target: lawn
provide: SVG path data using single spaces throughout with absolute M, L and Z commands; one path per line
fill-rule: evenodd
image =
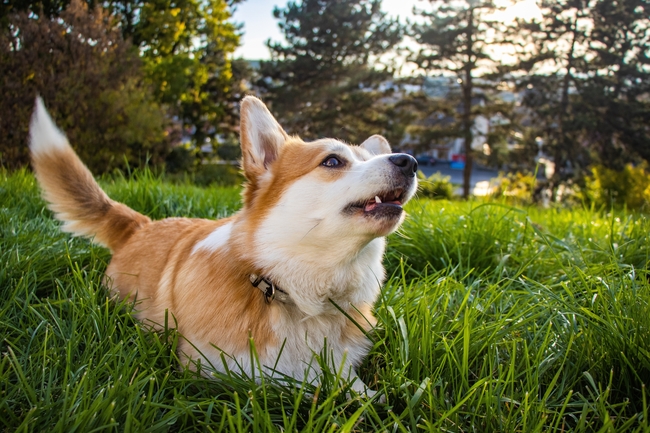
M 41 199 L 33 176 L 24 170 L 13 174 L 0 170 L 0 431 L 92 432 L 97 431 L 328 431 L 581 432 L 650 431 L 648 393 L 644 385 L 650 382 L 650 217 L 621 210 L 516 208 L 497 202 L 462 202 L 414 200 L 407 207 L 409 217 L 400 232 L 390 236 L 386 264 L 390 277 L 374 310 L 380 322 L 372 337 L 375 345 L 359 372 L 365 382 L 385 395 L 385 403 L 348 397 L 348 385 L 337 380 L 338 370 L 327 368 L 327 359 L 319 359 L 326 371 L 318 388 L 227 374 L 209 381 L 182 367 L 175 349 L 182 336 L 172 329 L 151 334 L 132 317 L 132 305 L 110 299 L 100 280 L 110 257 L 105 249 L 61 233 Z M 130 181 L 118 176 L 101 181 L 110 196 L 154 218 L 170 216 L 223 217 L 238 209 L 238 188 L 199 188 L 186 184 L 171 184 L 145 171 Z

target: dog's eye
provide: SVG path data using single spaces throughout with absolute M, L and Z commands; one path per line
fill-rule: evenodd
M 342 165 L 343 164 L 340 159 L 335 156 L 329 156 L 320 164 L 327 167 L 337 167 Z

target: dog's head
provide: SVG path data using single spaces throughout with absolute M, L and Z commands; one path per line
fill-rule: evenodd
M 418 163 L 409 155 L 392 153 L 387 141 L 382 136 L 372 136 L 359 146 L 351 146 L 334 139 L 322 139 L 307 143 L 286 133 L 260 100 L 250 96 L 244 99 L 241 106 L 241 141 L 244 173 L 248 181 L 244 195 L 244 211 L 251 226 L 247 231 L 255 239 L 249 242 L 260 261 L 269 266 L 293 259 L 323 267 L 338 267 L 347 261 L 354 261 L 373 240 L 387 235 L 397 229 L 404 217 L 403 205 L 412 197 L 417 188 L 416 172 Z M 374 249 L 383 251 L 383 242 Z M 373 252 L 373 261 L 382 262 Z
M 263 221 L 276 215 L 283 217 L 276 230 L 292 232 L 291 237 L 309 241 L 308 237 L 322 237 L 330 242 L 340 237 L 364 238 L 368 240 L 391 233 L 397 228 L 404 218 L 403 206 L 413 195 L 417 188 L 417 161 L 407 154 L 392 154 L 388 143 L 382 136 L 372 136 L 358 146 L 351 146 L 334 139 L 323 139 L 306 143 L 296 137 L 289 137 L 262 102 L 255 97 L 249 96 L 243 100 L 241 108 L 241 142 L 243 158 L 243 168 L 248 184 L 244 195 L 245 207 L 250 207 Z

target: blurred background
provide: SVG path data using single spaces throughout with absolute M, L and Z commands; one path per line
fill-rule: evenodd
M 331 136 L 356 144 L 377 133 L 386 136 L 395 151 L 413 154 L 420 163 L 424 196 L 508 195 L 536 202 L 589 203 L 649 208 L 650 192 L 650 0 L 445 0 L 301 0 L 127 0 L 115 1 L 47 0 L 43 1 L 5 0 L 0 7 L 0 164 L 10 171 L 28 165 L 26 139 L 35 95 L 42 95 L 49 110 L 84 161 L 98 174 L 148 165 L 170 176 L 189 175 L 198 184 L 239 183 L 238 111 L 240 98 L 251 93 L 263 99 L 286 130 L 307 140 Z

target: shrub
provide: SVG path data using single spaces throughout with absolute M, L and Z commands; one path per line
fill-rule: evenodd
M 166 158 L 166 171 L 171 174 L 185 173 L 189 173 L 193 171 L 198 160 L 195 149 L 191 149 L 189 146 L 181 145 L 173 148 Z
M 585 185 L 584 194 L 587 201 L 597 206 L 603 206 L 607 207 L 616 206 L 624 206 L 630 209 L 637 209 L 646 210 L 650 209 L 650 175 L 647 164 L 635 166 L 628 165 L 621 171 L 612 170 L 602 166 L 595 166 L 591 168 L 591 175 L 585 179 Z
M 240 174 L 240 170 L 238 166 L 227 164 L 203 164 L 198 166 L 194 175 L 193 181 L 196 185 L 203 186 L 213 185 L 226 186 L 234 186 L 241 185 L 244 180 L 243 176 Z
M 518 204 L 530 204 L 533 200 L 533 192 L 536 182 L 536 180 L 533 174 L 517 172 L 516 173 L 500 174 L 497 185 L 492 194 L 492 198 L 505 198 L 507 202 Z
M 217 156 L 221 159 L 225 161 L 236 161 L 240 160 L 242 156 L 239 138 L 236 134 L 225 134 L 224 139 L 219 142 L 217 149 Z
M 419 184 L 419 188 L 418 192 L 420 196 L 435 199 L 451 199 L 453 196 L 454 187 L 450 180 L 450 176 L 444 176 L 439 173 L 435 173 L 431 176 L 427 178 L 420 170 L 417 174 Z

